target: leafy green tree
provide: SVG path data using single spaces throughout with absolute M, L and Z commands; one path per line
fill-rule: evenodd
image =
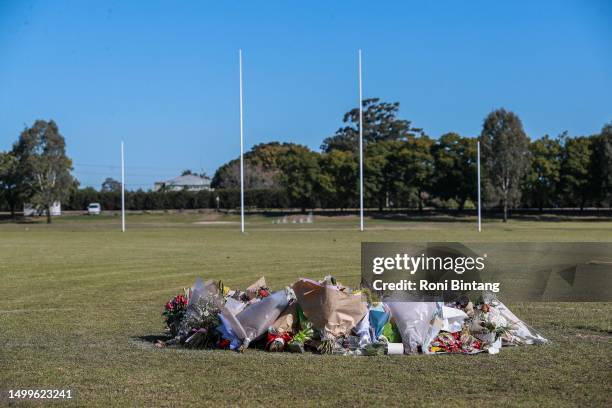
M 120 192 L 121 190 L 121 182 L 118 181 L 112 178 L 108 177 L 104 181 L 101 186 L 101 192 Z
M 593 194 L 593 186 L 591 174 L 592 145 L 593 139 L 589 137 L 583 136 L 569 138 L 566 131 L 562 136 L 564 143 L 563 156 L 561 166 L 561 180 L 562 188 L 567 204 L 574 206 L 579 206 L 582 211 Z
M 445 200 L 453 199 L 457 201 L 459 205 L 459 209 L 463 209 L 467 200 L 474 197 L 477 191 L 476 146 L 476 139 L 461 137 L 459 134 L 451 132 L 445 134 L 440 137 L 433 147 L 432 152 L 435 163 L 435 172 L 433 186 L 433 192 L 436 196 Z
M 324 154 L 320 157 L 320 176 L 321 194 L 325 199 L 327 205 L 329 206 L 343 209 L 357 206 L 358 194 L 358 159 L 356 154 L 347 151 L 333 150 L 331 152 Z
M 363 121 L 364 125 L 363 134 L 364 145 L 371 143 L 387 140 L 407 140 L 408 137 L 422 132 L 421 129 L 411 127 L 411 122 L 406 120 L 398 119 L 399 103 L 397 102 L 392 103 L 380 102 L 380 98 L 370 98 L 362 101 L 363 109 Z M 321 147 L 322 151 L 327 152 L 335 150 L 358 152 L 359 144 L 359 108 L 355 108 L 344 115 L 343 120 L 346 125 L 338 129 L 334 135 L 325 139 Z
M 245 189 L 278 189 L 280 186 L 279 171 L 279 159 L 283 157 L 290 148 L 294 146 L 299 146 L 292 143 L 283 143 L 273 142 L 271 143 L 259 144 L 254 147 L 244 155 L 244 162 Z M 211 183 L 211 187 L 219 189 L 232 188 L 240 188 L 240 162 L 238 157 L 223 165 L 216 171 Z
M 391 196 L 397 204 L 404 203 L 410 206 L 414 203 L 418 204 L 418 209 L 423 210 L 425 200 L 428 198 L 434 171 L 434 159 L 431 153 L 433 141 L 429 136 L 424 135 L 419 137 L 410 137 L 404 141 L 398 141 L 394 142 L 395 146 L 388 158 L 388 162 L 385 170 L 386 176 L 390 183 L 389 189 Z
M 507 223 L 509 206 L 514 206 L 520 199 L 521 194 L 520 183 L 529 166 L 529 138 L 524 132 L 522 123 L 517 115 L 502 108 L 492 112 L 485 118 L 481 134 L 482 156 L 486 173 L 486 179 L 490 186 L 490 191 L 494 200 L 500 202 L 503 208 L 503 221 Z
M 70 173 L 72 169 L 72 162 L 67 156 L 65 150 L 65 141 L 54 121 L 37 120 L 31 127 L 23 130 L 18 140 L 13 147 L 13 152 L 18 161 L 18 171 L 20 179 L 28 198 L 34 205 L 46 209 L 48 223 L 52 223 L 50 209 L 54 202 L 66 199 L 76 183 Z
M 593 143 L 593 156 L 591 160 L 591 168 L 594 198 L 600 203 L 606 203 L 612 208 L 612 122 L 605 125 L 599 135 L 595 136 Z
M 388 168 L 390 155 L 397 147 L 398 141 L 380 141 L 366 145 L 364 156 L 364 197 L 366 206 L 377 206 L 379 210 L 389 206 L 391 181 L 389 178 Z
M 320 174 L 319 157 L 318 153 L 312 151 L 305 146 L 293 145 L 287 151 L 280 160 L 281 176 L 282 183 L 293 205 L 300 207 L 303 211 L 316 205 L 316 198 L 320 188 Z
M 551 139 L 547 134 L 545 136 L 530 143 L 529 147 L 530 155 L 530 164 L 529 169 L 523 184 L 523 194 L 530 207 L 534 206 L 542 210 L 547 207 L 557 204 L 557 198 L 561 173 L 562 151 L 562 147 L 559 139 Z
M 18 162 L 16 157 L 10 152 L 0 152 L 0 199 L 6 202 L 10 210 L 12 216 L 14 217 L 15 213 L 15 208 L 19 199 L 18 170 Z

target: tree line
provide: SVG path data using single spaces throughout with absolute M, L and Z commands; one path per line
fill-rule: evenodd
M 432 207 L 456 209 L 473 208 L 476 191 L 476 148 L 478 139 L 481 144 L 481 162 L 484 206 L 503 209 L 505 221 L 511 208 L 612 207 L 612 123 L 605 124 L 599 134 L 572 137 L 565 132 L 555 137 L 545 136 L 532 140 L 526 135 L 520 118 L 510 110 L 498 109 L 485 116 L 480 134 L 475 137 L 466 137 L 450 131 L 435 140 L 409 121 L 399 117 L 399 102 L 389 103 L 374 98 L 363 100 L 364 176 L 364 198 L 366 207 L 379 209 Z M 359 198 L 359 108 L 354 108 L 343 116 L 343 125 L 332 135 L 324 139 L 319 152 L 299 144 L 275 142 L 256 145 L 245 154 L 245 170 L 246 206 L 253 208 L 319 208 L 348 209 L 357 207 Z M 71 176 L 72 164 L 65 151 L 65 141 L 54 121 L 37 120 L 32 126 L 24 129 L 10 151 L 0 153 L 0 209 L 14 211 L 25 202 L 47 209 L 54 201 L 62 201 L 64 209 L 82 210 L 91 202 L 100 202 L 104 210 L 120 209 L 119 182 L 108 178 L 99 191 L 89 187 L 81 190 L 77 180 Z M 236 208 L 239 204 L 239 158 L 219 166 L 212 180 L 214 191 L 178 192 L 129 191 L 126 197 L 126 208 L 137 210 L 196 208 Z
M 411 122 L 398 117 L 399 103 L 388 103 L 375 99 L 363 100 L 364 120 L 364 197 L 366 208 L 423 208 L 427 206 L 464 209 L 468 206 L 473 208 L 477 184 L 476 178 L 477 140 L 481 142 L 483 201 L 486 207 L 503 208 L 504 220 L 508 218 L 508 209 L 518 206 L 526 208 L 592 207 L 610 207 L 612 203 L 612 123 L 606 124 L 599 134 L 571 137 L 566 132 L 554 138 L 547 135 L 532 141 L 525 133 L 521 120 L 515 113 L 500 108 L 485 116 L 480 136 L 466 137 L 453 132 L 447 133 L 436 139 L 429 137 L 422 129 L 413 127 Z M 344 126 L 323 141 L 320 153 L 298 144 L 276 142 L 257 145 L 245 155 L 245 183 L 247 189 L 280 189 L 286 191 L 289 206 L 299 208 L 354 208 L 358 206 L 359 110 L 355 108 L 343 116 Z M 219 167 L 213 178 L 213 188 L 239 188 L 239 160 L 235 159 Z

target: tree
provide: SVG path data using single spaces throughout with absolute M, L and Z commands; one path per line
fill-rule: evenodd
M 593 195 L 593 186 L 591 170 L 592 156 L 593 138 L 582 136 L 570 138 L 565 131 L 561 137 L 564 142 L 563 156 L 561 167 L 561 175 L 562 191 L 568 204 L 574 206 L 579 206 L 582 212 L 587 202 Z
M 380 142 L 368 144 L 365 149 L 364 156 L 364 199 L 367 205 L 377 205 L 380 211 L 385 207 L 389 206 L 389 198 L 390 187 L 392 180 L 389 179 L 387 170 L 391 153 L 397 148 L 398 141 L 378 141 Z
M 461 137 L 459 134 L 451 132 L 441 136 L 435 144 L 432 149 L 435 165 L 435 172 L 433 186 L 433 192 L 436 196 L 446 200 L 452 199 L 457 201 L 459 205 L 459 209 L 463 209 L 467 200 L 471 197 L 474 197 L 477 190 L 476 147 L 476 139 Z
M 503 221 L 507 223 L 508 215 L 508 207 L 515 204 L 520 198 L 520 183 L 529 166 L 529 138 L 524 132 L 522 123 L 517 115 L 502 108 L 492 112 L 485 118 L 481 134 L 482 154 L 486 171 L 487 181 L 490 185 L 494 200 L 500 201 L 503 208 Z
M 285 143 L 271 142 L 273 143 L 259 144 L 244 154 L 244 167 L 245 189 L 277 189 L 280 187 L 279 174 L 279 159 L 283 157 L 290 148 L 297 145 L 290 143 Z M 216 188 L 240 188 L 240 162 L 238 157 L 223 165 L 216 171 L 211 183 L 211 187 Z
M 559 139 L 551 139 L 547 134 L 543 137 L 534 141 L 529 145 L 530 157 L 530 164 L 529 169 L 524 181 L 523 191 L 528 201 L 528 206 L 533 206 L 538 207 L 541 211 L 546 206 L 554 205 L 558 193 L 561 171 L 562 151 L 562 147 Z
M 208 178 L 208 177 L 204 171 L 203 171 L 200 173 L 195 172 L 189 169 L 186 169 L 181 172 L 181 176 L 192 175 L 204 178 Z
M 362 101 L 363 111 L 363 137 L 364 145 L 380 141 L 389 140 L 406 140 L 410 136 L 415 136 L 415 133 L 422 133 L 421 129 L 411 128 L 411 122 L 406 120 L 398 119 L 399 103 L 397 102 L 392 103 L 380 102 L 379 98 L 371 98 Z M 321 148 L 323 152 L 329 152 L 335 150 L 358 152 L 359 144 L 359 108 L 355 108 L 344 115 L 343 122 L 347 125 L 338 129 L 334 136 L 329 137 L 324 140 Z
M 121 182 L 118 181 L 112 178 L 108 177 L 104 181 L 101 186 L 101 192 L 120 192 L 121 190 Z
M 51 223 L 51 214 L 50 209 L 54 202 L 67 198 L 71 189 L 77 184 L 70 173 L 72 169 L 72 162 L 67 156 L 65 150 L 65 141 L 54 121 L 37 120 L 31 127 L 23 130 L 18 140 L 13 147 L 14 154 L 18 161 L 18 172 L 28 198 L 34 205 L 46 209 L 47 217 L 47 223 Z
M 358 181 L 358 158 L 354 153 L 346 151 L 333 150 L 330 152 L 322 155 L 320 159 L 320 183 L 322 191 L 322 195 L 326 198 L 326 205 L 343 209 L 356 206 L 359 192 Z
M 608 206 L 612 207 L 612 122 L 604 125 L 600 134 L 596 136 L 593 142 L 593 154 L 591 167 L 591 171 L 593 175 L 593 190 L 599 202 L 607 202 Z
M 424 206 L 424 202 L 427 198 L 434 172 L 434 160 L 431 152 L 433 141 L 428 136 L 424 135 L 419 137 L 410 137 L 405 141 L 398 141 L 394 142 L 395 146 L 388 158 L 388 162 L 385 171 L 387 179 L 390 181 L 390 192 L 397 203 L 405 202 L 410 206 L 415 202 L 421 211 Z
M 288 149 L 286 153 L 280 160 L 280 167 L 282 171 L 281 180 L 293 205 L 300 207 L 304 211 L 315 206 L 317 194 L 319 190 L 320 170 L 317 153 L 312 151 L 305 146 L 293 145 Z
M 0 152 L 0 199 L 4 200 L 8 205 L 12 216 L 14 217 L 16 204 L 19 198 L 18 179 L 18 163 L 17 159 L 12 152 Z

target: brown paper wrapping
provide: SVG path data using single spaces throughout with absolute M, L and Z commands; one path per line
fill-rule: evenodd
M 298 323 L 299 325 L 297 314 L 296 305 L 297 304 L 293 303 L 285 309 L 285 310 L 277 319 L 272 326 L 277 332 L 282 333 L 288 332 L 289 333 L 294 333 L 298 331 Z
M 365 315 L 367 311 L 367 307 L 363 301 L 361 295 L 348 294 L 330 285 L 325 285 L 309 279 L 300 279 L 293 286 L 298 302 L 304 312 L 304 314 L 312 324 L 316 328 L 328 334 L 336 336 L 348 334 L 352 328 L 356 326 Z

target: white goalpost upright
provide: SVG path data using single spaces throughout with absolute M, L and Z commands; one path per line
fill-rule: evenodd
M 477 212 L 478 222 L 477 220 L 478 228 L 478 232 L 481 232 L 481 185 L 480 152 L 480 142 L 478 139 L 477 144 Z
M 124 143 L 125 142 L 121 141 L 121 218 L 122 232 L 125 232 L 125 168 L 124 163 L 125 165 L 124 156 Z
M 241 219 L 241 231 L 243 234 L 245 230 L 244 219 L 244 168 L 243 151 L 244 147 L 243 138 L 243 84 L 242 61 L 242 51 L 243 50 L 239 49 L 239 70 L 240 110 L 240 197 Z
M 359 153 L 360 195 L 360 231 L 364 231 L 364 218 L 363 181 L 363 117 L 362 94 L 362 52 L 359 48 L 358 55 L 358 69 L 359 91 Z

